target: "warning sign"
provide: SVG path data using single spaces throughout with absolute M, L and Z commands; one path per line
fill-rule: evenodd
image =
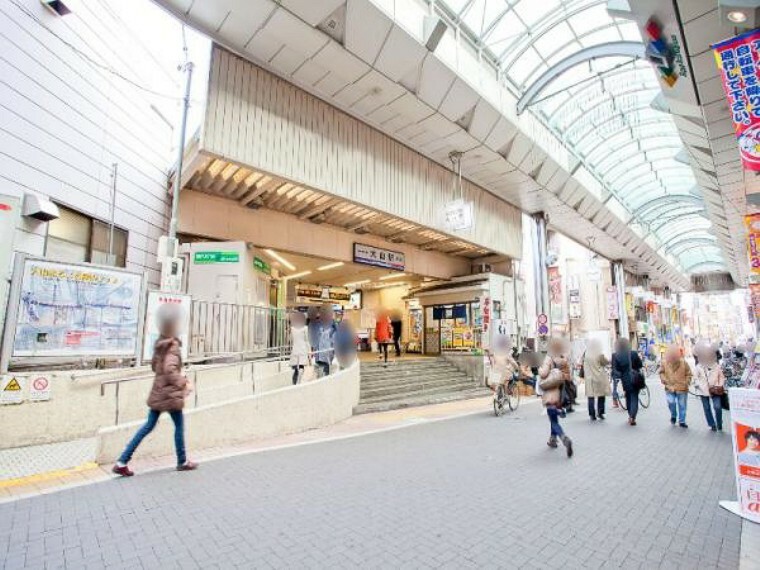
M 51 394 L 51 383 L 49 377 L 43 376 L 31 377 L 29 393 L 29 401 L 45 401 L 50 400 Z
M 23 402 L 23 396 L 24 378 L 13 375 L 9 375 L 5 376 L 0 376 L 0 404 L 17 404 Z

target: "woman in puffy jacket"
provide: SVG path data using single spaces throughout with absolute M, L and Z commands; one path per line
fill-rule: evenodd
M 559 422 L 559 418 L 565 415 L 562 405 L 561 388 L 570 378 L 570 367 L 565 348 L 565 344 L 562 339 L 552 338 L 549 342 L 547 355 L 539 369 L 539 386 L 542 391 L 542 397 L 543 403 L 546 408 L 550 423 L 550 437 L 547 444 L 550 448 L 557 448 L 559 438 L 565 447 L 568 457 L 572 457 L 573 453 L 572 441 L 564 432 Z
M 162 412 L 168 412 L 175 426 L 175 442 L 178 471 L 187 471 L 197 469 L 197 464 L 187 460 L 184 442 L 183 408 L 185 399 L 191 388 L 188 380 L 182 372 L 181 344 L 177 336 L 182 318 L 182 311 L 177 305 L 166 304 L 160 306 L 156 315 L 160 335 L 155 344 L 151 366 L 155 375 L 151 391 L 147 401 L 149 409 L 147 421 L 138 431 L 129 443 L 111 471 L 122 476 L 131 476 L 135 474 L 127 466 L 133 454 L 142 441 L 155 427 Z

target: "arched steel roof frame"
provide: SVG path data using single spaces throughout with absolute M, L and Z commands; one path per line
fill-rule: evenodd
M 694 247 L 702 246 L 707 247 L 720 247 L 719 243 L 716 241 L 715 237 L 708 233 L 704 235 L 710 237 L 698 237 L 698 235 L 693 235 L 685 236 L 675 242 L 671 242 L 666 248 L 666 252 L 671 253 L 677 256 L 676 251 L 682 251 L 681 247 L 685 245 L 686 247 L 682 250 L 685 251 Z
M 688 266 L 684 267 L 684 272 L 689 273 L 693 273 L 695 268 L 702 267 L 714 267 L 718 269 L 725 269 L 726 267 L 725 263 L 721 260 L 711 260 L 701 261 L 695 264 Z

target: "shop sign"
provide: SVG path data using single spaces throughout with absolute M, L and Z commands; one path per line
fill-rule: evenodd
M 754 274 L 760 274 L 760 215 L 754 214 L 745 217 L 745 223 L 747 231 L 747 247 L 751 272 Z
M 737 503 L 729 504 L 721 501 L 721 506 L 735 512 L 744 518 L 760 524 L 760 391 L 743 388 L 730 388 L 729 393 L 731 416 L 735 474 L 738 499 Z
M 321 301 L 344 305 L 350 302 L 351 298 L 351 293 L 346 287 L 334 287 L 310 284 L 298 283 L 296 286 L 296 302 L 299 303 L 313 301 Z
M 393 251 L 364 244 L 354 243 L 353 262 L 357 263 L 402 271 L 405 269 L 405 254 L 400 252 Z
M 760 42 L 760 30 L 754 30 L 728 40 L 713 45 L 715 59 L 720 72 L 732 119 L 743 165 L 746 170 L 760 171 L 760 83 L 758 73 Z
M 617 286 L 608 286 L 606 292 L 607 316 L 608 320 L 617 320 L 619 317 L 619 307 L 617 291 Z
M 232 251 L 202 251 L 200 252 L 195 252 L 194 257 L 194 264 L 234 263 L 239 263 L 239 253 Z
M 662 25 L 653 17 L 647 21 L 645 28 L 647 39 L 647 55 L 649 59 L 656 67 L 661 80 L 670 88 L 674 86 L 680 76 L 685 77 L 687 73 L 677 36 L 673 36 L 669 41 L 663 32 Z
M 149 291 L 147 304 L 144 330 L 143 361 L 151 361 L 155 344 L 160 335 L 156 315 L 159 308 L 163 305 L 170 304 L 178 306 L 181 312 L 181 320 L 178 335 L 181 345 L 181 355 L 183 360 L 187 360 L 190 341 L 190 319 L 192 300 L 190 295 L 181 294 L 153 290 Z
M 749 288 L 751 299 L 751 304 L 754 309 L 754 317 L 760 320 L 760 283 L 750 283 Z
M 581 311 L 580 290 L 579 279 L 577 275 L 571 275 L 568 280 L 568 314 L 570 319 L 577 319 L 581 318 Z
M 264 260 L 258 257 L 254 257 L 253 262 L 253 267 L 258 271 L 266 274 L 267 275 L 271 275 L 271 266 Z

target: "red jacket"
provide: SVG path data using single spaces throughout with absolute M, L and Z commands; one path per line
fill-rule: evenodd
M 388 317 L 378 318 L 375 329 L 375 338 L 378 343 L 387 343 L 391 341 L 392 337 L 392 329 L 390 320 Z

